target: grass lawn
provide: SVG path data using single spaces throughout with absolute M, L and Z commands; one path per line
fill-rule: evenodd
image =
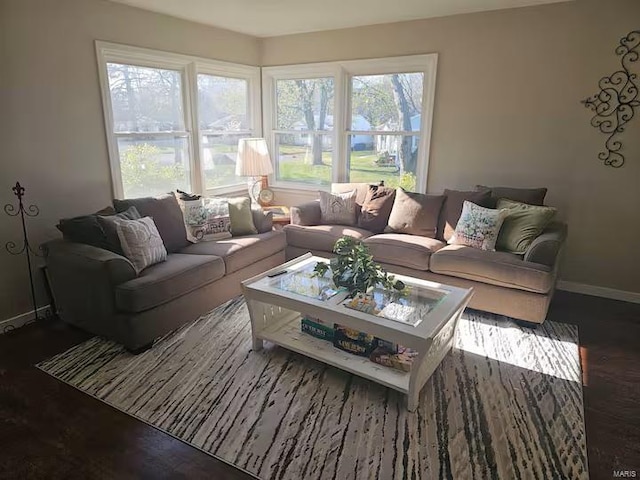
M 307 151 L 305 147 L 295 146 L 281 146 L 281 152 L 288 156 L 287 160 L 280 162 L 278 180 L 321 186 L 331 185 L 331 152 L 323 152 L 323 165 L 311 165 L 305 157 Z M 378 156 L 374 151 L 353 151 L 351 157 L 350 182 L 375 183 L 383 180 L 386 186 L 393 187 L 401 186 L 409 191 L 415 191 L 415 176 L 411 175 L 400 176 L 395 167 L 382 167 L 374 164 Z M 217 166 L 215 171 L 209 170 L 205 171 L 205 181 L 208 188 L 226 184 L 234 177 L 235 165 L 225 165 Z
M 331 181 L 331 165 L 330 152 L 323 152 L 324 165 L 312 165 L 306 162 L 304 158 L 305 148 L 293 147 L 288 147 L 286 153 L 291 155 L 300 154 L 300 159 L 288 160 L 280 163 L 279 170 L 279 180 L 318 185 L 329 185 Z M 395 187 L 401 184 L 401 178 L 396 167 L 382 167 L 375 164 L 378 155 L 372 151 L 353 151 L 351 155 L 350 182 L 376 183 L 383 180 L 386 186 Z M 402 186 L 407 189 L 415 190 L 415 177 L 403 179 Z

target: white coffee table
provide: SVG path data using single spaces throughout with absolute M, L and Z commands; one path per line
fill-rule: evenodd
M 309 270 L 318 262 L 327 262 L 327 258 L 313 257 L 310 253 L 242 282 L 243 291 L 249 310 L 252 326 L 253 347 L 255 351 L 262 350 L 264 340 L 407 394 L 409 411 L 415 411 L 421 389 L 453 345 L 459 319 L 472 295 L 472 290 L 449 286 L 401 275 L 394 275 L 410 287 L 412 301 L 408 308 L 421 313 L 414 315 L 410 322 L 418 321 L 415 325 L 348 308 L 342 304 L 347 296 L 346 292 L 340 292 L 325 300 L 290 291 L 290 286 L 301 278 L 306 282 Z M 360 357 L 334 347 L 332 343 L 311 336 L 301 331 L 300 320 L 304 314 L 331 323 L 337 323 L 416 350 L 419 355 L 414 359 L 410 372 L 404 372 L 375 363 L 365 357 Z M 269 276 L 283 271 L 287 273 L 274 277 Z

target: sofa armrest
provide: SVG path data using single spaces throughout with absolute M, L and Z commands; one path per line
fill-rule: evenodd
M 315 225 L 319 225 L 321 222 L 321 215 L 320 204 L 318 200 L 309 202 L 290 208 L 291 222 L 293 224 L 306 226 Z
M 137 276 L 134 266 L 128 259 L 113 252 L 89 245 L 70 242 L 63 240 L 55 240 L 45 244 L 45 252 L 49 268 L 59 267 L 68 270 L 81 271 L 101 276 L 114 286 L 118 285 L 132 279 Z
M 265 233 L 271 231 L 273 228 L 273 212 L 266 212 L 259 206 L 252 206 L 252 213 L 253 221 L 258 233 Z
M 546 265 L 550 267 L 554 267 L 557 261 L 558 256 L 567 236 L 567 225 L 560 222 L 552 222 L 531 244 L 524 255 L 524 261 Z

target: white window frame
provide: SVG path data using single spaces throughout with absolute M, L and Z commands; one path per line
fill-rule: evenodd
M 428 54 L 386 58 L 268 67 L 262 68 L 263 114 L 264 132 L 275 163 L 277 154 L 274 134 L 283 132 L 276 128 L 277 115 L 276 106 L 276 84 L 277 80 L 334 77 L 333 132 L 329 132 L 332 138 L 333 154 L 331 182 L 346 182 L 349 174 L 348 169 L 349 146 L 348 136 L 357 132 L 351 130 L 351 80 L 352 76 L 400 73 L 424 73 L 424 80 L 420 130 L 413 132 L 393 132 L 408 135 L 418 135 L 420 139 L 416 178 L 416 191 L 426 193 L 429 166 L 431 135 L 432 130 L 438 54 Z M 318 190 L 319 186 L 315 185 L 277 180 L 274 172 L 269 182 L 276 188 L 298 190 Z M 368 131 L 365 133 L 389 135 L 389 132 Z M 297 135 L 307 131 L 296 131 Z
M 179 71 L 182 79 L 183 110 L 185 130 L 178 135 L 188 138 L 191 189 L 196 193 L 208 195 L 224 194 L 241 191 L 247 187 L 245 181 L 232 185 L 206 189 L 202 168 L 201 132 L 199 128 L 197 98 L 198 100 L 197 75 L 201 73 L 211 75 L 242 79 L 248 81 L 248 102 L 249 130 L 232 133 L 260 136 L 262 131 L 261 118 L 260 83 L 260 68 L 252 66 L 214 60 L 101 41 L 95 42 L 102 99 L 107 143 L 112 181 L 112 190 L 115 198 L 123 198 L 123 187 L 117 141 L 118 134 L 114 130 L 113 114 L 107 68 L 107 63 L 117 63 L 154 68 L 168 69 Z M 153 135 L 162 136 L 163 132 L 154 132 Z M 176 136 L 175 131 L 165 135 Z M 147 134 L 139 134 L 143 139 Z

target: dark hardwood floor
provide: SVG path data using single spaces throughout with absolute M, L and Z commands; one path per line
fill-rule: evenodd
M 41 479 L 147 478 L 151 479 L 174 478 L 243 479 L 251 477 L 187 445 L 60 382 L 34 368 L 34 364 L 89 338 L 86 334 L 56 321 L 31 325 L 0 336 L 0 478 Z M 584 401 L 590 474 L 592 479 L 611 479 L 615 470 L 635 470 L 640 478 L 640 305 L 613 301 L 563 292 L 558 292 L 552 304 L 549 320 L 578 324 L 584 376 Z

